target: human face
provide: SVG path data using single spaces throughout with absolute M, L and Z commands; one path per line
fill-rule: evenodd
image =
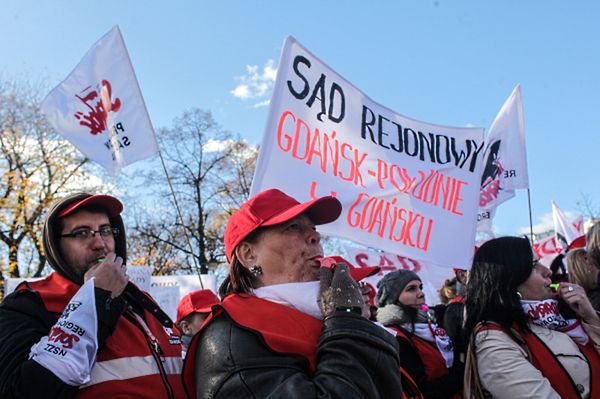
M 189 336 L 193 336 L 200 331 L 200 328 L 210 313 L 206 313 L 194 312 L 189 316 L 182 320 L 181 321 L 179 327 L 183 334 Z
M 260 235 L 255 243 L 250 244 L 252 248 L 254 257 L 254 263 L 262 268 L 263 274 L 258 277 L 255 287 L 286 283 L 303 282 L 318 280 L 318 271 L 320 267 L 319 259 L 324 255 L 320 241 L 320 235 L 316 230 L 315 224 L 305 215 L 301 215 L 281 224 L 266 228 Z M 253 265 L 245 265 L 249 267 Z
M 425 295 L 422 290 L 423 286 L 421 280 L 412 280 L 405 286 L 403 290 L 400 294 L 398 300 L 399 303 L 405 306 L 409 306 L 418 309 L 425 303 Z
M 73 237 L 61 237 L 59 245 L 60 251 L 63 258 L 67 264 L 75 273 L 81 277 L 93 266 L 98 263 L 98 258 L 104 257 L 110 252 L 114 252 L 115 248 L 115 240 L 113 236 L 105 237 L 101 237 L 98 232 L 93 236 L 84 241 Z M 105 226 L 110 226 L 110 222 L 108 216 L 104 213 L 89 212 L 85 210 L 81 210 L 67 216 L 62 219 L 64 226 L 60 234 L 69 234 L 83 228 L 88 228 L 96 231 Z
M 553 297 L 553 294 L 551 290 L 548 286 L 551 282 L 550 275 L 551 277 L 551 271 L 540 263 L 536 262 L 530 275 L 526 281 L 518 286 L 517 290 L 521 295 L 523 300 L 545 300 Z

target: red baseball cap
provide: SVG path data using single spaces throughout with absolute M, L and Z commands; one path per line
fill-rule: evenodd
M 301 203 L 277 189 L 269 189 L 255 195 L 246 202 L 229 218 L 224 235 L 225 248 L 227 259 L 231 261 L 233 253 L 238 244 L 259 227 L 276 225 L 292 219 L 301 214 L 305 214 L 317 225 L 329 223 L 337 219 L 341 213 L 342 205 L 337 198 L 330 196 L 318 198 L 307 202 Z
M 107 210 L 108 217 L 112 218 L 117 216 L 121 213 L 123 209 L 123 205 L 117 198 L 107 195 L 92 195 L 79 201 L 74 202 L 64 209 L 58 214 L 58 217 L 61 218 L 66 216 L 86 205 L 97 205 Z
M 351 276 L 354 281 L 358 282 L 363 279 L 377 273 L 382 269 L 378 266 L 357 267 L 352 264 L 341 256 L 329 256 L 331 257 L 321 258 L 322 267 L 330 267 L 336 264 L 342 263 L 347 265 Z M 332 262 L 328 260 L 334 261 Z
M 185 318 L 194 312 L 205 313 L 210 313 L 213 305 L 220 303 L 219 299 L 210 289 L 205 289 L 201 290 L 196 290 L 185 295 L 180 301 L 177 308 L 177 319 L 176 324 L 178 324 Z

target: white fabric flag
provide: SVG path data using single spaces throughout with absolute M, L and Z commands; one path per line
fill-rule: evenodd
M 300 201 L 327 195 L 335 195 L 342 203 L 343 213 L 335 222 L 318 227 L 322 233 L 350 239 L 367 246 L 446 266 L 470 266 L 473 253 L 483 150 L 483 128 L 443 126 L 416 120 L 397 113 L 375 102 L 312 54 L 293 38 L 288 37 L 283 49 L 252 186 L 252 194 L 271 188 L 277 188 Z
M 486 147 L 483 160 L 484 164 L 481 183 L 478 218 L 478 232 L 489 232 L 491 225 L 491 219 L 484 217 L 487 211 L 495 208 L 502 203 L 515 196 L 515 189 L 524 189 L 529 188 L 524 123 L 520 85 L 517 85 L 500 110 L 490 128 L 486 143 Z
M 95 43 L 65 80 L 50 92 L 41 104 L 41 110 L 51 125 L 87 157 L 107 169 L 110 174 L 117 175 L 124 166 L 146 158 L 158 152 L 155 134 L 126 48 L 118 26 L 116 26 Z
M 556 204 L 553 200 L 552 203 L 552 210 L 555 232 L 558 244 L 565 250 L 567 249 L 568 245 L 582 235 L 583 233 L 579 231 L 573 221 L 569 220 L 560 208 Z M 579 217 L 575 221 L 577 224 Z
M 74 386 L 82 385 L 90 381 L 92 368 L 95 362 L 98 345 L 97 337 L 98 325 L 94 289 L 94 277 L 84 283 L 68 304 L 60 317 L 47 336 L 42 337 L 40 341 L 32 346 L 29 357 L 50 371 L 67 384 Z

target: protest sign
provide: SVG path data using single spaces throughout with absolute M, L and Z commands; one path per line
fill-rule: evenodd
M 127 274 L 132 282 L 144 291 L 150 291 L 151 283 L 152 266 L 127 266 Z
M 284 45 L 252 188 L 253 195 L 268 188 L 277 188 L 301 201 L 325 195 L 335 195 L 342 203 L 344 212 L 336 222 L 318 227 L 322 233 L 349 239 L 373 247 L 446 266 L 464 266 L 470 264 L 473 253 L 483 151 L 483 128 L 449 127 L 419 121 L 406 117 L 376 103 L 326 65 L 289 36 Z
M 403 269 L 410 270 L 416 273 L 421 279 L 426 297 L 426 304 L 433 305 L 440 303 L 438 292 L 443 285 L 446 279 L 451 279 L 455 275 L 452 269 L 447 267 L 439 266 L 429 263 L 412 259 L 382 251 L 377 251 L 370 249 L 362 249 L 347 246 L 345 249 L 348 256 L 347 258 L 355 267 L 379 266 L 381 269 L 379 273 L 362 280 L 376 288 L 379 280 L 386 274 L 392 271 Z

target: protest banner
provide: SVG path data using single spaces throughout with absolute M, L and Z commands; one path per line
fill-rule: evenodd
M 157 153 L 158 149 L 153 128 L 124 42 L 118 26 L 116 26 L 96 42 L 66 79 L 50 92 L 41 104 L 41 110 L 55 130 L 67 139 L 87 157 L 107 169 L 110 174 L 118 175 L 122 167 Z
M 365 245 L 450 267 L 469 265 L 472 260 L 483 153 L 483 128 L 443 126 L 419 121 L 406 117 L 376 103 L 326 65 L 289 36 L 284 45 L 252 187 L 253 194 L 269 188 L 277 188 L 302 201 L 325 195 L 334 195 L 342 202 L 344 212 L 336 222 L 318 227 L 325 234 L 346 238 Z
M 403 269 L 410 270 L 419 275 L 423 284 L 423 290 L 426 296 L 426 303 L 430 305 L 435 305 L 440 303 L 438 292 L 443 285 L 446 279 L 450 279 L 454 277 L 454 273 L 452 269 L 413 259 L 408 258 L 382 251 L 378 251 L 371 249 L 361 249 L 354 247 L 347 246 L 345 250 L 347 254 L 347 259 L 356 267 L 378 266 L 381 268 L 380 272 L 372 276 L 367 277 L 361 281 L 371 284 L 375 289 L 377 286 L 377 282 L 386 274 L 393 271 Z

